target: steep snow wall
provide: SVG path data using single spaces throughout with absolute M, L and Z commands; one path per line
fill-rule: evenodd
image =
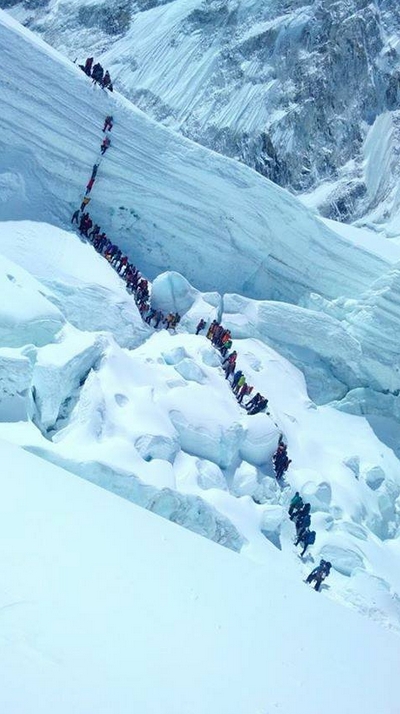
M 150 278 L 168 267 L 184 273 L 198 288 L 242 292 L 250 296 L 295 301 L 312 290 L 332 299 L 338 295 L 355 296 L 364 290 L 387 269 L 388 264 L 400 256 L 400 249 L 394 256 L 381 255 L 378 239 L 373 248 L 358 245 L 322 224 L 293 197 L 246 167 L 200 147 L 155 124 L 120 96 L 110 96 L 92 85 L 82 72 L 5 14 L 1 12 L 0 39 L 2 49 L 2 72 L 0 77 L 1 153 L 1 186 L 0 219 L 27 218 L 67 225 L 73 210 L 77 207 L 94 163 L 98 159 L 104 116 L 112 112 L 115 119 L 111 147 L 101 163 L 90 206 L 92 214 Z
M 398 75 L 400 60 L 398 36 L 399 22 L 397 0 L 369 3 L 362 0 L 299 2 L 251 0 L 111 0 L 107 4 L 94 0 L 66 0 L 62 2 L 3 0 L 0 4 L 71 58 L 103 53 L 102 60 L 110 67 L 118 85 L 126 95 L 152 116 L 207 146 L 244 162 L 278 183 L 299 192 L 324 186 L 326 197 L 320 193 L 317 202 L 325 215 L 346 220 L 363 215 L 375 206 L 369 179 L 362 171 L 362 142 L 375 119 L 386 112 L 399 113 Z

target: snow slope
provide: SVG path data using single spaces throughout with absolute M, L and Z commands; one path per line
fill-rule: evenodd
M 216 353 L 202 336 L 157 334 L 142 344 L 151 332 L 139 320 L 134 304 L 109 266 L 75 236 L 40 222 L 45 219 L 66 226 L 95 160 L 105 113 L 115 114 L 112 146 L 101 164 L 89 210 L 149 276 L 170 265 L 194 276 L 195 284 L 223 292 L 225 286 L 252 294 L 302 302 L 302 306 L 262 303 L 255 305 L 241 297 L 185 291 L 181 275 L 160 276 L 155 282 L 155 295 L 165 309 L 170 294 L 191 310 L 181 324 L 192 330 L 195 316 L 228 314 L 237 325 L 234 307 L 242 299 L 242 338 L 253 337 L 252 315 L 270 318 L 274 309 L 284 318 L 296 346 L 296 361 L 313 364 L 304 334 L 314 329 L 313 347 L 324 378 L 336 356 L 331 344 L 340 343 L 339 364 L 345 385 L 344 365 L 354 356 L 346 386 L 362 387 L 357 361 L 373 375 L 372 388 L 391 389 L 396 400 L 397 374 L 389 371 L 395 343 L 398 246 L 384 246 L 364 231 L 333 231 L 286 193 L 246 168 L 198 147 L 151 122 L 118 95 L 112 97 L 92 87 L 81 72 L 2 14 L 0 28 L 4 66 L 2 77 L 2 185 L 7 188 L 0 215 L 11 220 L 0 224 L 3 282 L 9 291 L 25 291 L 34 312 L 22 314 L 15 299 L 15 330 L 6 330 L 0 352 L 2 436 L 69 470 L 264 564 L 279 545 L 294 580 L 303 577 L 321 554 L 334 564 L 329 595 L 394 629 L 399 629 L 399 461 L 376 437 L 364 419 L 337 412 L 330 407 L 318 408 L 308 399 L 302 375 L 274 351 L 253 338 L 237 342 L 246 373 L 271 402 L 271 416 L 249 417 L 239 408 L 223 377 Z M 288 478 L 311 502 L 319 541 L 303 565 L 292 548 L 293 528 L 286 515 L 289 493 L 281 493 L 272 476 L 271 459 L 280 430 L 287 435 L 293 462 Z M 380 323 L 384 330 L 384 370 L 378 373 L 375 345 Z M 260 321 L 256 332 L 268 343 L 271 336 Z M 39 340 L 39 325 L 44 322 L 52 328 Z M 34 339 L 22 337 L 30 320 Z M 11 292 L 7 309 L 12 316 L 14 301 Z
M 397 674 L 400 662 L 398 638 L 306 589 L 282 570 L 278 553 L 269 559 L 268 568 L 258 566 L 185 531 L 1 441 L 0 510 L 2 588 L 0 596 L 1 630 L 0 660 L 4 683 L 0 690 L 1 711 L 23 714 L 67 713 L 90 714 L 152 713 L 161 710 L 166 714 L 219 714 L 279 711 L 286 714 L 295 711 L 320 714 L 321 692 L 330 692 L 323 703 L 325 713 L 397 714 L 398 709 Z
M 111 112 L 115 117 L 111 148 L 104 157 L 92 195 L 91 213 L 151 278 L 164 269 L 178 270 L 200 289 L 239 292 L 250 296 L 296 301 L 310 290 L 331 298 L 339 295 L 356 296 L 388 269 L 387 255 L 379 255 L 379 240 L 376 250 L 363 249 L 324 226 L 294 198 L 246 167 L 197 146 L 151 121 L 120 96 L 111 96 L 93 87 L 83 73 L 2 12 L 0 24 L 2 55 L 0 106 L 2 121 L 1 146 L 2 156 L 0 181 L 3 188 L 0 219 L 27 219 L 45 221 L 66 226 L 79 201 L 98 153 L 104 116 Z M 399 260 L 400 247 L 392 259 Z
M 14 261 L 26 271 L 32 274 L 46 289 L 46 295 L 50 302 L 56 305 L 70 323 L 81 330 L 100 331 L 110 331 L 121 345 L 133 347 L 138 345 L 150 332 L 141 319 L 131 297 L 127 295 L 124 285 L 103 259 L 94 251 L 92 247 L 81 242 L 76 235 L 43 223 L 30 221 L 9 222 L 1 223 L 0 236 L 0 252 Z
M 303 578 L 320 556 L 329 557 L 334 566 L 327 595 L 364 613 L 391 629 L 400 630 L 400 579 L 397 555 L 391 548 L 399 533 L 400 466 L 394 454 L 377 439 L 366 420 L 313 404 L 308 397 L 302 374 L 278 353 L 254 337 L 270 341 L 273 311 L 292 311 L 286 320 L 289 334 L 298 337 L 299 349 L 302 330 L 310 334 L 312 322 L 304 327 L 305 310 L 281 304 L 252 302 L 240 297 L 198 293 L 177 273 L 160 275 L 153 284 L 153 297 L 165 310 L 178 309 L 183 313 L 182 330 L 173 336 L 162 330 L 156 333 L 139 325 L 136 306 L 109 265 L 74 235 L 47 225 L 24 222 L 2 223 L 2 251 L 18 260 L 21 284 L 34 282 L 37 291 L 59 305 L 59 321 L 56 332 L 49 332 L 44 343 L 26 344 L 26 321 L 11 333 L 0 332 L 0 436 L 74 473 L 265 565 L 278 545 L 295 580 Z M 223 310 L 223 321 L 233 327 L 240 365 L 252 385 L 268 397 L 270 415 L 249 416 L 238 405 L 224 377 L 217 353 L 205 337 L 192 334 L 201 314 L 210 319 Z M 317 543 L 302 564 L 293 545 L 294 529 L 286 514 L 292 488 L 298 488 L 312 504 Z M 293 461 L 288 477 L 291 490 L 281 491 L 274 479 L 271 459 L 281 432 L 285 434 Z M 99 303 L 110 311 L 115 300 L 124 304 L 125 323 L 117 317 L 98 331 Z M 260 321 L 252 339 L 245 338 L 251 334 L 252 312 L 269 318 Z M 331 328 L 322 321 L 321 335 L 314 330 L 321 344 Z M 1 256 L 10 275 L 17 275 L 17 266 Z M 332 342 L 338 345 L 340 336 L 333 331 Z M 15 312 L 20 321 L 20 305 L 15 301 Z M 62 297 L 72 292 L 75 301 L 67 300 Z M 30 334 L 40 333 L 34 322 Z M 241 323 L 235 312 L 241 304 Z M 124 334 L 131 334 L 125 350 Z

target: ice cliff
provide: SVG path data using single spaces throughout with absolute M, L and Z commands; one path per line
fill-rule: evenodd
M 119 88 L 148 114 L 209 147 L 244 162 L 277 183 L 297 193 L 311 192 L 311 199 L 324 215 L 347 221 L 370 214 L 378 225 L 384 212 L 397 215 L 397 208 L 382 189 L 379 195 L 372 189 L 368 159 L 371 154 L 371 131 L 375 157 L 377 151 L 393 166 L 393 183 L 398 173 L 395 164 L 398 130 L 399 90 L 399 45 L 397 35 L 400 23 L 396 1 L 343 0 L 335 3 L 325 0 L 309 3 L 281 0 L 266 3 L 260 0 L 192 0 L 152 1 L 114 0 L 110 3 L 67 0 L 55 5 L 44 0 L 33 3 L 3 0 L 0 4 L 72 59 L 95 53 L 109 66 Z

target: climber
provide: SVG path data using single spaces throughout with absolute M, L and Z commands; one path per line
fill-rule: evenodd
M 85 236 L 88 237 L 88 232 L 92 226 L 92 221 L 88 213 L 84 213 L 81 218 L 80 220 L 79 229 L 80 234 Z
M 99 166 L 99 164 L 96 163 L 93 165 L 91 177 L 93 179 L 97 178 L 96 177 Z
M 297 490 L 295 494 L 292 498 L 290 502 L 288 511 L 290 519 L 293 521 L 297 516 L 304 504 L 303 500 L 298 491 Z
M 125 278 L 127 289 L 127 291 L 131 293 L 133 290 L 133 279 L 135 268 L 132 264 L 128 263 L 125 273 L 124 280 Z
M 220 352 L 223 357 L 225 357 L 228 351 L 231 349 L 232 345 L 232 339 L 223 337 L 222 342 L 222 344 L 220 348 Z
M 91 73 L 93 61 L 93 57 L 88 57 L 86 60 L 83 70 L 87 76 L 91 77 Z
M 307 502 L 299 512 L 297 516 L 295 521 L 297 536 L 295 543 L 296 546 L 301 541 L 306 530 L 310 527 L 311 523 L 310 508 L 312 507 Z
M 225 358 L 222 363 L 223 368 L 225 372 L 225 378 L 227 379 L 235 372 L 236 366 L 237 352 L 233 351 L 231 354 L 226 357 Z
M 106 136 L 103 141 L 101 145 L 101 152 L 103 156 L 111 144 L 111 142 L 110 137 Z
M 101 241 L 101 234 L 98 232 L 93 235 L 93 231 L 94 229 L 93 228 L 91 234 L 89 234 L 89 239 L 97 252 L 102 252 L 99 250 L 99 246 Z M 93 227 L 96 228 L 96 227 L 97 226 Z
M 254 387 L 250 386 L 245 382 L 242 386 L 239 392 L 238 397 L 238 403 L 241 404 L 244 397 L 252 392 L 253 388 Z
M 79 224 L 79 217 L 80 211 L 78 208 L 73 214 L 71 220 L 72 225 L 74 223 Z
M 242 375 L 243 375 L 243 372 L 241 370 L 237 370 L 234 374 L 233 380 L 232 383 L 232 389 L 234 389 L 236 387 L 237 383 Z
M 303 557 L 309 545 L 311 545 L 315 543 L 316 536 L 316 532 L 315 531 L 311 531 L 307 528 L 304 532 L 299 542 L 303 545 L 303 549 L 299 557 Z
M 284 474 L 287 470 L 291 462 L 287 456 L 286 445 L 280 441 L 276 452 L 273 457 L 273 461 L 276 477 L 278 481 L 282 479 Z
M 151 320 L 156 316 L 156 312 L 155 308 L 150 308 L 150 310 L 145 319 L 145 322 L 149 325 L 151 324 Z
M 147 302 L 143 300 L 139 302 L 138 307 L 140 313 L 143 319 L 143 317 L 145 312 L 147 311 L 148 307 Z
M 257 406 L 262 397 L 261 393 L 257 392 L 253 398 L 245 405 L 246 410 L 250 411 Z
M 171 313 L 169 313 L 164 319 L 163 321 L 166 326 L 167 331 L 172 325 L 174 319 L 174 315 Z
M 100 232 L 100 226 L 97 224 L 95 224 L 92 229 L 88 236 L 89 239 L 93 244 L 95 240 Z
M 116 267 L 120 259 L 122 254 L 120 249 L 118 248 L 117 248 L 114 253 L 112 257 L 111 264 L 114 267 Z
M 305 503 L 302 507 L 298 509 L 297 513 L 293 516 L 292 520 L 294 520 L 296 524 L 296 528 L 300 528 L 302 525 L 304 518 L 308 515 L 309 515 L 311 507 L 310 503 Z
M 80 211 L 84 211 L 84 210 L 87 206 L 91 200 L 91 199 L 92 198 L 85 196 L 82 201 L 80 208 Z
M 99 63 L 96 63 L 93 67 L 92 73 L 91 75 L 93 79 L 93 83 L 97 83 L 97 82 L 101 83 L 103 79 L 103 75 L 104 71 L 102 67 Z
M 163 319 L 163 314 L 161 310 L 158 310 L 155 316 L 155 321 L 154 328 L 157 329 L 160 323 Z
M 120 262 L 120 263 L 117 269 L 117 272 L 123 277 L 126 271 L 126 267 L 128 263 L 128 257 L 126 256 L 122 256 Z
M 237 379 L 235 384 L 233 387 L 233 392 L 237 395 L 238 395 L 241 389 L 246 382 L 246 379 L 244 375 L 242 373 L 241 376 Z
M 234 374 L 236 367 L 236 363 L 235 361 L 233 362 L 227 362 L 223 364 L 223 368 L 225 372 L 225 378 L 228 380 Z
M 145 279 L 143 277 L 137 285 L 136 292 L 136 297 L 140 300 L 145 300 L 148 298 L 149 294 L 148 285 L 148 281 Z M 170 326 L 175 326 L 171 324 L 175 321 L 175 317 L 174 315 Z
M 217 347 L 221 347 L 221 339 L 225 331 L 224 326 L 220 325 L 215 328 L 212 338 L 212 344 Z
M 108 129 L 110 132 L 113 127 L 113 116 L 109 115 L 107 116 L 106 116 L 103 129 L 103 132 L 106 132 Z
M 177 325 L 180 320 L 180 317 L 177 312 L 174 315 L 173 313 L 169 323 L 169 328 L 174 329 L 175 329 Z
M 111 262 L 111 265 L 118 271 L 119 264 L 122 256 L 122 252 L 119 248 L 115 253 Z
M 110 262 L 117 249 L 117 246 L 111 243 L 112 244 L 108 246 L 104 253 L 104 256 L 108 262 Z
M 137 270 L 134 266 L 129 277 L 129 288 L 131 293 L 137 289 L 138 284 L 140 276 L 140 274 L 138 270 Z
M 217 320 L 214 319 L 210 325 L 208 330 L 206 336 L 208 339 L 212 340 L 213 334 L 218 325 L 218 324 Z
M 87 213 L 83 213 L 80 218 L 79 226 L 79 230 L 80 234 L 82 234 L 88 214 Z
M 200 335 L 198 334 L 204 329 L 206 325 L 206 321 L 202 318 L 199 322 L 196 328 L 196 335 Z
M 95 239 L 94 246 L 97 251 L 101 254 L 105 254 L 106 250 L 110 247 L 111 243 L 104 232 L 100 233 L 102 234 L 98 234 L 97 238 Z
M 256 404 L 256 405 L 249 409 L 248 410 L 248 414 L 250 415 L 254 415 L 261 412 L 265 410 L 268 404 L 268 400 L 265 398 L 261 396 L 261 397 Z
M 88 215 L 84 225 L 83 234 L 84 235 L 87 237 L 88 236 L 88 232 L 92 227 L 93 224 L 91 219 L 89 215 Z
M 91 177 L 86 187 L 86 195 L 90 193 L 94 184 L 95 180 L 93 177 Z
M 103 88 L 107 88 L 110 85 L 111 81 L 110 75 L 108 71 L 108 69 L 104 74 L 104 75 L 101 81 L 101 85 Z
M 314 590 L 319 591 L 322 583 L 325 578 L 329 576 L 331 567 L 332 567 L 330 562 L 322 559 L 321 558 L 320 565 L 311 572 L 305 581 L 310 584 L 315 580 L 315 585 Z
M 222 335 L 220 337 L 219 342 L 219 346 L 222 347 L 222 346 L 226 341 L 231 340 L 231 332 L 228 330 L 223 329 Z

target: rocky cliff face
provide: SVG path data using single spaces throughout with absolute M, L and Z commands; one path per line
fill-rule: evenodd
M 102 54 L 104 62 L 110 67 L 117 86 L 146 112 L 208 147 L 244 162 L 275 182 L 297 193 L 307 193 L 311 202 L 323 215 L 346 221 L 364 216 L 377 206 L 376 196 L 371 197 L 363 161 L 364 143 L 370 128 L 381 114 L 400 109 L 400 44 L 397 37 L 400 26 L 400 7 L 394 0 L 318 0 L 306 3 L 296 0 L 119 0 L 110 3 L 69 0 L 53 5 L 49 0 L 0 0 L 0 5 L 71 57 Z

